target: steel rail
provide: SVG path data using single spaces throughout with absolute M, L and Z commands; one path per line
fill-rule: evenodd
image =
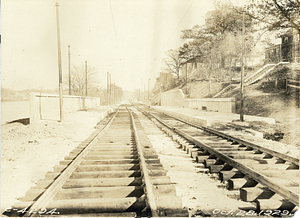
M 140 165 L 142 169 L 141 172 L 143 176 L 144 181 L 146 188 L 145 195 L 146 193 L 147 201 L 148 203 L 150 208 L 152 217 L 159 217 L 158 211 L 152 186 L 150 179 L 150 177 L 148 173 L 147 166 L 144 155 L 143 154 L 142 148 L 138 134 L 134 119 L 132 112 L 126 107 L 130 114 L 134 132 L 135 139 L 137 147 L 139 157 L 140 161 Z
M 196 145 L 206 150 L 210 153 L 214 155 L 221 160 L 226 163 L 242 172 L 244 175 L 252 178 L 257 182 L 262 184 L 266 186 L 272 191 L 280 195 L 285 198 L 292 203 L 296 205 L 300 204 L 299 203 L 299 195 L 296 194 L 292 192 L 283 186 L 277 184 L 262 174 L 255 171 L 248 167 L 243 165 L 226 155 L 225 155 L 218 151 L 205 144 L 194 138 L 188 134 L 166 123 L 155 115 L 148 113 L 151 116 L 167 127 L 181 136 L 185 138 Z
M 99 133 L 95 134 L 95 136 L 88 142 L 86 146 L 72 161 L 63 171 L 51 184 L 47 189 L 38 199 L 38 200 L 28 207 L 26 208 L 29 209 L 34 209 L 35 211 L 39 211 L 46 208 L 49 203 L 55 196 L 57 192 L 65 183 L 69 178 L 76 168 L 81 162 L 86 154 L 90 151 L 92 146 L 91 145 L 95 140 L 98 136 L 100 136 L 104 135 L 106 130 L 109 128 L 116 116 L 119 110 L 119 107 L 116 112 L 112 118 L 111 118 L 107 124 L 102 130 L 98 130 Z M 33 215 L 33 213 L 29 212 L 32 210 L 28 210 L 24 215 L 25 217 L 29 217 Z
M 244 145 L 253 149 L 258 150 L 264 153 L 266 153 L 274 157 L 276 157 L 288 162 L 289 162 L 299 167 L 299 159 L 270 149 L 268 148 L 262 147 L 253 143 L 235 137 L 218 131 L 208 127 L 200 126 L 202 125 L 192 123 L 184 120 L 180 118 L 175 117 L 170 115 L 166 115 L 187 124 L 192 126 L 214 134 L 218 136 L 237 143 Z M 157 112 L 160 113 L 162 112 Z

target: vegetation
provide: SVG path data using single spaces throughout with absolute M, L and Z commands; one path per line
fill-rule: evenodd
M 1 100 L 2 102 L 7 101 L 25 101 L 29 100 L 31 91 L 32 92 L 41 93 L 56 93 L 55 90 L 43 89 L 42 87 L 38 89 L 29 89 L 18 91 L 12 90 L 8 88 L 1 87 Z
M 244 20 L 245 30 L 245 52 L 249 56 L 257 44 L 266 41 L 270 46 L 270 33 L 274 38 L 274 33 L 279 35 L 287 29 L 292 28 L 296 29 L 300 35 L 300 0 L 251 0 L 249 4 L 244 7 L 239 7 L 234 5 L 229 1 L 215 1 L 215 10 L 211 11 L 206 14 L 205 23 L 202 25 L 197 25 L 190 29 L 183 29 L 181 37 L 184 41 L 183 45 L 176 49 L 172 49 L 166 52 L 166 57 L 163 62 L 164 64 L 163 69 L 156 81 L 156 84 L 153 90 L 154 93 L 164 90 L 172 89 L 187 82 L 183 74 L 182 69 L 183 65 L 197 59 L 197 62 L 201 67 L 197 75 L 198 79 L 207 80 L 211 81 L 212 77 L 223 82 L 228 82 L 235 74 L 240 72 L 242 47 L 243 10 L 246 15 Z M 251 66 L 249 69 L 253 70 L 255 66 Z M 190 80 L 192 75 L 188 75 Z M 163 84 L 163 89 L 160 85 Z
M 92 97 L 100 97 L 101 101 L 101 104 L 107 104 L 110 98 L 110 103 L 121 101 L 123 97 L 123 92 L 122 88 L 112 84 L 110 88 L 111 92 L 110 95 L 105 88 L 99 86 L 98 73 L 94 67 L 91 66 L 87 68 L 87 83 L 88 87 L 87 91 L 87 96 Z M 42 88 L 36 89 L 30 89 L 19 91 L 17 91 L 6 88 L 1 87 L 1 101 L 25 101 L 29 100 L 31 92 L 57 94 L 59 93 L 58 89 L 51 90 Z M 71 95 L 82 96 L 86 96 L 86 75 L 85 66 L 79 67 L 73 67 L 71 74 Z M 69 95 L 69 82 L 68 74 L 63 80 L 64 84 L 63 85 L 63 95 Z
M 258 25 L 265 29 L 269 30 L 269 31 L 286 29 L 289 28 L 293 28 L 297 30 L 300 35 L 300 1 L 298 0 L 251 0 L 250 4 L 247 7 L 247 15 L 255 19 Z
M 123 92 L 122 88 L 112 84 L 110 88 L 111 92 L 107 92 L 105 88 L 99 86 L 99 82 L 98 73 L 95 67 L 90 65 L 86 68 L 83 64 L 82 66 L 73 66 L 71 73 L 71 95 L 82 96 L 96 97 L 100 97 L 101 101 L 101 104 L 108 104 L 108 102 L 115 102 L 120 101 L 123 97 Z M 64 94 L 69 94 L 69 82 L 68 75 L 64 79 Z M 86 88 L 87 85 L 87 90 Z

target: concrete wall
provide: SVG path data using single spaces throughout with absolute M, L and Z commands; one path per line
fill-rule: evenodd
M 181 89 L 177 89 L 179 90 L 173 90 L 166 92 L 161 93 L 161 106 L 171 106 L 180 107 L 184 107 L 185 103 L 185 98 L 184 94 Z
M 161 106 L 182 107 L 191 108 L 201 110 L 229 113 L 235 113 L 236 111 L 236 102 L 234 98 L 214 98 L 192 99 L 185 99 L 185 95 L 181 89 L 177 89 L 179 90 L 174 90 L 166 92 L 160 93 L 161 101 Z
M 30 123 L 36 122 L 40 120 L 60 120 L 59 105 L 59 96 L 52 94 L 30 93 Z M 75 96 L 63 95 L 63 113 L 66 113 L 90 108 L 94 108 L 100 106 L 100 98 Z
M 155 95 L 151 100 L 151 105 L 161 105 L 161 93 L 159 93 Z
M 234 98 L 206 98 L 204 99 L 188 99 L 184 100 L 186 101 L 185 107 L 202 110 L 213 111 L 217 112 L 230 113 L 235 113 L 236 111 L 236 103 Z

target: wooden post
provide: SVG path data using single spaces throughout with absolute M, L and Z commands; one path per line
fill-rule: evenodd
M 280 44 L 279 47 L 279 62 L 282 62 L 282 44 Z
M 115 83 L 114 81 L 113 94 L 114 103 L 116 103 L 116 101 L 115 96 L 116 98 L 115 93 Z
M 40 120 L 42 120 L 42 101 L 41 103 L 42 99 L 41 96 L 42 98 L 42 93 L 40 93 L 39 98 L 39 110 Z
M 112 90 L 111 85 L 112 85 L 111 80 L 111 74 L 109 74 L 109 93 L 110 105 L 112 102 L 112 93 L 111 95 Z
M 88 80 L 87 67 L 87 61 L 85 61 L 85 66 L 86 80 L 86 89 L 85 92 L 87 98 L 88 95 Z
M 68 57 L 69 71 L 69 95 L 71 95 L 71 76 L 70 61 L 70 45 L 68 45 Z
M 107 87 L 106 91 L 107 97 L 107 103 L 109 106 L 109 72 L 107 72 Z
M 245 57 L 244 53 L 245 47 L 244 37 L 245 31 L 245 11 L 243 11 L 243 21 L 242 38 L 242 55 L 241 78 L 241 102 L 240 117 L 240 121 L 243 122 L 244 120 L 244 89 L 244 61 Z
M 141 78 L 141 98 L 140 99 L 142 100 L 144 95 L 143 90 L 143 82 Z
M 211 97 L 212 96 L 211 93 L 211 81 L 212 67 L 212 50 L 210 53 L 210 65 L 209 80 L 209 96 Z
M 56 3 L 56 14 L 57 28 L 57 32 L 58 50 L 58 61 L 59 79 L 59 104 L 60 118 L 59 122 L 62 122 L 63 118 L 63 98 L 62 81 L 62 70 L 61 53 L 60 38 L 60 34 L 59 17 L 59 5 L 60 4 Z
M 187 62 L 186 65 L 186 94 L 188 94 L 188 73 Z

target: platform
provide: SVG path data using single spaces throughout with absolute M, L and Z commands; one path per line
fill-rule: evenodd
M 171 107 L 161 106 L 153 106 L 153 108 L 171 115 L 178 115 L 182 118 L 193 121 L 205 126 L 210 126 L 215 123 L 227 123 L 237 121 L 241 120 L 240 119 L 240 114 L 230 113 L 213 112 L 207 111 L 199 110 L 188 108 Z M 244 115 L 244 120 L 245 122 L 249 122 L 256 121 L 265 122 L 269 124 L 275 124 L 275 120 L 274 118 Z

